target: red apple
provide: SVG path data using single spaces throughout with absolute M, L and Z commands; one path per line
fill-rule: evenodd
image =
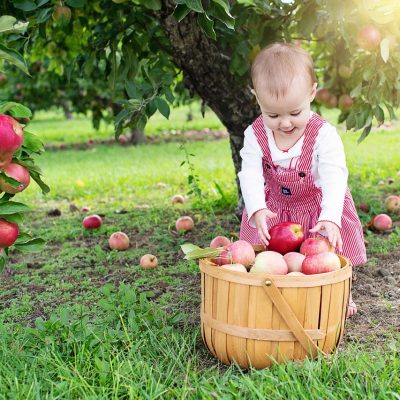
M 392 221 L 391 217 L 386 214 L 378 214 L 372 218 L 372 227 L 379 231 L 384 231 L 388 230 L 392 228 Z
M 266 273 L 276 275 L 284 275 L 288 273 L 288 267 L 284 258 L 280 253 L 273 251 L 265 251 L 258 254 L 255 259 L 253 267 L 250 270 L 251 273 Z
M 392 196 L 388 196 L 385 201 L 385 205 L 388 212 L 393 213 L 399 213 L 400 211 L 400 196 L 394 195 L 390 195 Z
M 334 95 L 332 93 L 326 104 L 326 107 L 329 108 L 333 108 L 337 107 L 338 101 L 337 96 Z
M 21 183 L 18 187 L 14 187 L 9 183 L 8 183 L 2 178 L 0 178 L 0 190 L 8 193 L 13 194 L 23 191 L 30 183 L 30 175 L 28 170 L 24 167 L 18 164 L 12 163 L 4 168 L 2 172 L 7 173 L 5 174 Z
M 335 251 L 334 247 L 333 247 L 327 239 L 322 237 L 317 237 L 313 238 L 309 238 L 305 240 L 302 244 L 300 248 L 300 253 L 306 256 L 309 256 L 325 252 L 330 252 L 334 253 Z
M 157 267 L 158 266 L 158 262 L 157 257 L 151 254 L 146 254 L 142 256 L 140 260 L 140 266 L 145 269 L 153 269 Z
M 99 228 L 102 224 L 102 218 L 99 216 L 95 214 L 94 214 L 84 218 L 82 223 L 84 228 L 87 229 L 95 229 Z
M 7 115 L 2 114 L 4 115 L 0 115 L 0 166 L 2 168 L 10 163 L 12 158 L 12 154 L 22 145 L 24 137 L 23 136 L 23 129 L 21 125 L 13 118 Z
M 183 204 L 185 203 L 185 199 L 182 195 L 178 194 L 176 195 L 174 195 L 171 199 L 171 203 L 174 204 L 178 203 Z
M 227 237 L 223 236 L 217 236 L 210 242 L 210 246 L 209 247 L 215 248 L 228 246 L 231 242 Z
M 362 202 L 357 205 L 357 207 L 358 209 L 366 213 L 368 213 L 370 209 L 368 204 L 364 202 Z
M 90 211 L 90 207 L 86 206 L 85 206 L 83 207 L 82 207 L 80 211 L 81 213 L 85 213 L 89 211 Z
M 229 264 L 241 264 L 247 267 L 253 263 L 255 259 L 255 252 L 251 244 L 244 240 L 238 240 L 226 246 L 220 253 L 217 258 L 213 260 L 216 264 L 220 265 Z
M 362 49 L 369 50 L 369 51 L 377 49 L 380 44 L 381 40 L 381 34 L 379 30 L 373 26 L 371 25 L 366 25 L 360 29 L 357 36 L 357 40 L 358 44 Z
M 322 89 L 318 89 L 316 93 L 316 97 L 315 97 L 317 101 L 323 104 L 326 104 L 331 96 L 331 94 L 329 90 L 325 88 L 320 88 Z
M 302 272 L 307 275 L 312 274 L 316 274 L 330 272 L 338 270 L 341 268 L 340 258 L 335 254 L 331 252 L 325 252 L 307 256 L 302 263 Z
M 279 223 L 273 226 L 269 231 L 271 238 L 268 245 L 268 250 L 275 251 L 284 254 L 294 251 L 298 250 L 301 244 L 304 240 L 304 235 L 301 224 L 290 222 L 282 222 L 284 223 Z
M 221 266 L 221 268 L 233 271 L 240 272 L 246 272 L 247 274 L 247 270 L 245 266 L 241 264 L 237 263 L 235 264 L 225 264 Z
M 128 144 L 129 142 L 129 138 L 125 135 L 120 135 L 118 138 L 118 140 L 119 144 L 124 145 Z
M 340 96 L 338 102 L 339 108 L 343 110 L 348 110 L 352 107 L 353 103 L 353 100 L 350 95 L 346 94 L 344 94 Z
M 19 229 L 17 224 L 12 222 L 7 221 L 3 219 L 0 219 L 0 247 L 8 247 L 12 245 L 17 240 L 19 232 Z
M 302 269 L 302 263 L 305 258 L 306 257 L 302 254 L 297 252 L 289 252 L 284 255 L 284 258 L 287 264 L 289 272 L 300 272 Z
M 176 222 L 176 230 L 179 231 L 189 231 L 193 229 L 194 227 L 194 223 L 193 219 L 189 216 L 183 216 L 179 218 L 178 218 Z
M 123 232 L 115 232 L 110 236 L 109 241 L 109 247 L 114 250 L 116 250 L 123 251 L 129 248 L 129 237 Z

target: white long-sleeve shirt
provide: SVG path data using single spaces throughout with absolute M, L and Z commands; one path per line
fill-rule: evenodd
M 319 221 L 332 221 L 340 227 L 348 175 L 343 144 L 334 126 L 326 122 L 320 129 L 315 144 L 312 158 L 311 170 L 315 186 L 321 189 L 322 193 L 321 212 L 319 216 Z M 267 208 L 265 200 L 264 181 L 262 162 L 263 153 L 255 135 L 251 124 L 245 131 L 244 145 L 240 153 L 242 160 L 242 167 L 238 175 L 245 205 L 249 218 L 249 225 L 255 228 L 254 219 L 254 213 L 259 210 Z M 265 127 L 268 138 L 268 142 L 273 163 L 277 166 L 285 168 L 292 168 L 299 158 L 304 140 L 304 135 L 287 151 L 280 150 L 276 145 L 273 133 L 269 128 Z

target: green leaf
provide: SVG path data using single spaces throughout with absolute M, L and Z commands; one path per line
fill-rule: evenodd
M 189 14 L 191 10 L 186 5 L 182 4 L 177 4 L 179 5 L 176 5 L 173 15 L 178 22 L 180 22 Z
M 214 21 L 213 21 L 204 13 L 200 13 L 202 14 L 198 14 L 197 20 L 200 27 L 206 34 L 209 37 L 214 40 L 216 40 L 216 34 L 214 30 Z
M 0 33 L 5 33 L 13 30 L 14 26 L 16 22 L 17 21 L 15 17 L 6 15 L 4 15 L 0 17 Z
M 135 99 L 139 98 L 139 96 L 136 85 L 131 81 L 126 81 L 125 86 L 126 91 L 130 99 Z
M 159 112 L 167 119 L 169 118 L 170 112 L 170 108 L 167 102 L 163 99 L 159 97 L 157 97 L 154 101 Z
M 44 147 L 43 144 L 39 138 L 35 135 L 25 130 L 24 131 L 24 138 L 23 147 L 24 147 L 35 153 L 39 154 L 44 151 Z
M 43 194 L 46 194 L 50 192 L 50 190 L 49 186 L 44 183 L 41 178 L 40 174 L 36 171 L 30 170 L 30 174 L 32 179 L 36 182 L 41 189 Z
M 42 250 L 45 243 L 45 241 L 41 238 L 36 238 L 23 243 L 18 243 L 18 241 L 15 242 L 13 246 L 18 250 L 25 253 L 41 251 Z
M 66 0 L 67 5 L 68 5 L 74 8 L 81 8 L 85 6 L 86 0 Z
M 384 112 L 382 108 L 378 105 L 373 110 L 375 118 L 376 118 L 379 123 L 383 123 L 385 118 L 384 117 Z
M 362 142 L 369 134 L 371 130 L 372 126 L 372 124 L 369 124 L 369 125 L 365 127 L 362 133 L 358 139 L 357 142 L 358 144 Z
M 232 17 L 230 13 L 230 5 L 228 0 L 212 0 L 214 3 L 219 4 L 230 17 Z
M 18 213 L 14 214 L 13 214 L 5 216 L 4 219 L 8 220 L 7 221 L 15 223 L 20 224 L 22 223 L 24 219 L 22 215 Z
M 380 46 L 380 53 L 382 58 L 385 63 L 388 61 L 390 52 L 390 42 L 389 38 L 385 38 L 381 41 Z
M 32 11 L 36 9 L 37 9 L 38 6 L 34 3 L 36 2 L 25 0 L 14 0 L 13 3 L 14 7 L 21 10 L 26 11 Z
M 4 113 L 8 112 L 15 118 L 31 118 L 32 114 L 31 110 L 27 107 L 19 103 L 13 102 L 3 102 L 5 103 L 0 103 L 0 113 Z
M 205 12 L 204 11 L 201 1 L 202 0 L 176 0 L 176 4 L 183 4 L 185 5 L 192 10 L 201 13 Z
M 161 2 L 161 0 L 140 0 L 140 4 L 144 6 L 145 8 L 156 11 L 160 10 L 162 5 Z
M 200 249 L 200 247 L 196 245 L 190 243 L 186 243 L 180 246 L 184 254 L 186 254 L 192 251 Z
M 8 215 L 18 213 L 31 211 L 30 207 L 22 203 L 10 201 L 8 202 L 0 203 L 0 215 Z
M 362 89 L 362 85 L 361 83 L 355 87 L 350 93 L 350 96 L 354 98 L 356 98 L 360 96 Z
M 20 69 L 28 75 L 29 75 L 28 69 L 25 61 L 23 57 L 16 51 L 12 49 L 10 49 L 0 44 L 0 59 L 3 59 L 19 68 Z
M 216 257 L 220 254 L 220 250 L 215 248 L 207 247 L 208 248 L 200 249 L 195 249 L 187 253 L 184 258 L 190 260 L 209 257 L 210 258 Z
M 42 9 L 38 11 L 36 18 L 36 22 L 39 24 L 43 23 L 49 20 L 51 16 L 53 9 L 52 7 L 47 7 L 49 8 Z

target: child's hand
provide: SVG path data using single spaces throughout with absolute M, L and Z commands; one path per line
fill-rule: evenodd
M 267 217 L 268 218 L 273 218 L 277 216 L 277 214 L 267 209 L 261 209 L 254 214 L 254 219 L 257 231 L 261 242 L 267 246 L 269 244 L 270 234 L 269 234 L 266 222 Z
M 314 233 L 321 231 L 319 230 L 325 230 L 327 234 L 328 238 L 329 241 L 334 248 L 338 248 L 339 252 L 341 252 L 343 244 L 341 236 L 339 227 L 334 223 L 329 221 L 319 221 L 314 227 L 308 231 Z

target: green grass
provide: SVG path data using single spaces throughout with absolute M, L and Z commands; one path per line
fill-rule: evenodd
M 178 246 L 188 241 L 205 247 L 215 235 L 237 235 L 239 223 L 233 212 L 236 201 L 235 177 L 228 139 L 209 142 L 186 142 L 203 195 L 201 199 L 191 195 L 186 204 L 173 207 L 170 203 L 171 195 L 188 192 L 188 165 L 179 166 L 185 157 L 179 143 L 152 144 L 135 147 L 97 146 L 91 149 L 47 152 L 38 160 L 51 191 L 45 198 L 34 183 L 15 199 L 30 204 L 35 211 L 27 215 L 23 228 L 43 237 L 48 242 L 42 252 L 30 254 L 11 253 L 13 275 L 0 276 L 0 399 L 157 399 L 234 399 L 238 398 L 339 399 L 396 399 L 400 390 L 399 336 L 388 337 L 383 348 L 375 343 L 349 344 L 329 358 L 298 364 L 275 365 L 271 369 L 243 371 L 236 367 L 223 367 L 210 356 L 201 341 L 199 329 L 200 286 L 197 263 L 183 260 Z M 370 214 L 361 213 L 361 218 L 366 223 L 374 213 L 383 212 L 383 200 L 388 193 L 400 193 L 400 179 L 396 174 L 400 164 L 398 148 L 400 131 L 372 133 L 365 143 L 357 145 L 355 135 L 343 135 L 350 174 L 350 183 L 355 201 L 368 201 L 371 207 Z M 389 235 L 368 234 L 370 256 L 378 257 L 400 247 L 400 231 L 399 227 Z M 81 226 L 82 215 L 69 209 L 72 202 L 80 206 L 91 206 L 91 212 L 102 214 L 104 223 L 98 231 L 84 231 Z M 131 246 L 127 252 L 109 251 L 107 243 L 108 235 L 117 230 L 124 230 L 131 239 Z M 190 214 L 196 222 L 195 230 L 184 235 L 175 233 L 174 224 L 177 216 Z M 160 268 L 147 272 L 139 267 L 139 259 L 145 253 L 157 254 Z M 61 141 L 68 125 L 57 121 L 46 134 L 50 141 Z M 48 121 L 37 119 L 37 126 L 42 133 L 55 116 L 48 114 Z M 62 213 L 60 217 L 49 217 L 46 212 L 57 207 Z M 378 181 L 394 177 L 395 183 L 380 185 Z

